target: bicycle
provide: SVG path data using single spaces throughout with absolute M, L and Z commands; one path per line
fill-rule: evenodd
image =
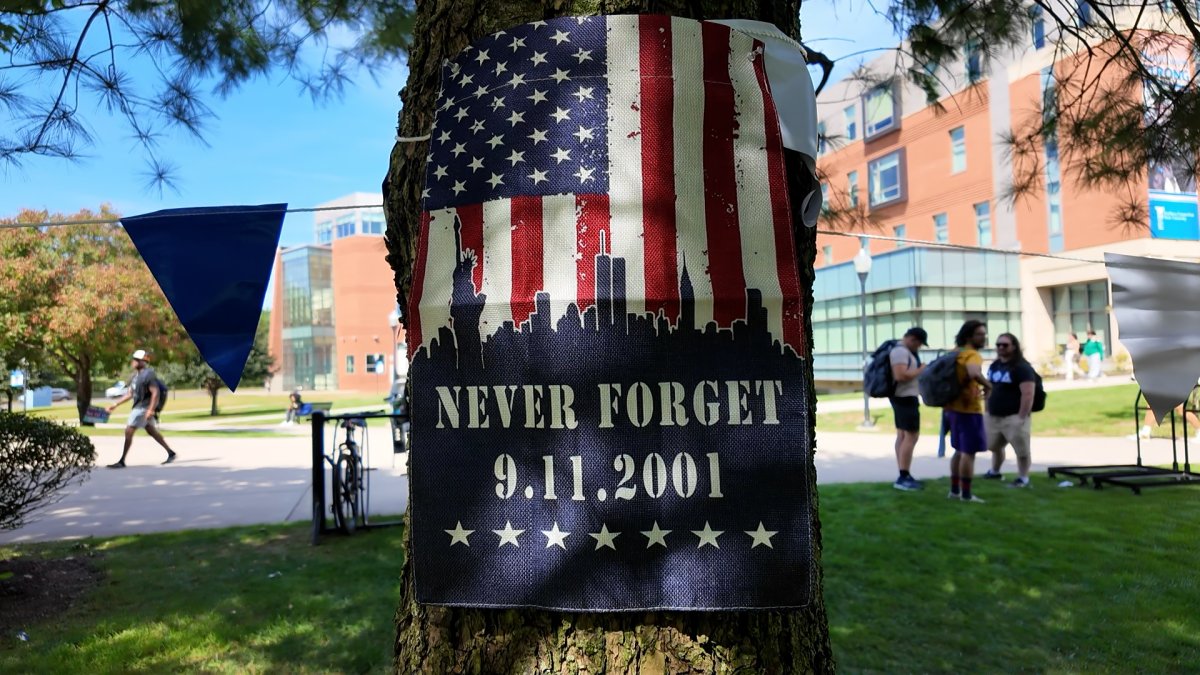
M 352 534 L 360 523 L 365 525 L 366 517 L 364 505 L 364 471 L 362 457 L 359 446 L 354 437 L 354 432 L 357 427 L 365 427 L 365 420 L 360 418 L 345 419 L 339 426 L 346 430 L 345 440 L 337 447 L 336 458 L 329 455 L 324 456 L 332 467 L 332 492 L 333 502 L 331 509 L 339 528 L 346 534 Z

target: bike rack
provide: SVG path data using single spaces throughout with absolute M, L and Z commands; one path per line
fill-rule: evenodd
M 312 520 L 311 545 L 318 546 L 321 536 L 338 530 L 337 526 L 329 526 L 327 514 L 329 505 L 325 498 L 326 471 L 325 466 L 325 422 L 330 421 L 338 421 L 350 419 L 391 419 L 392 428 L 409 420 L 407 414 L 393 414 L 382 412 L 369 412 L 328 415 L 323 411 L 316 410 L 311 414 L 312 438 Z M 364 490 L 364 523 L 359 529 L 371 529 L 403 525 L 403 520 L 379 522 L 371 522 L 367 517 L 365 509 L 369 502 L 369 479 Z M 340 484 L 335 480 L 332 485 L 334 504 L 338 501 Z
M 1051 479 L 1059 474 L 1077 479 L 1080 485 L 1086 485 L 1090 481 L 1095 489 L 1101 489 L 1105 483 L 1131 489 L 1134 494 L 1141 495 L 1141 488 L 1189 485 L 1200 485 L 1200 473 L 1193 473 L 1190 466 L 1189 437 L 1187 412 L 1200 414 L 1200 410 L 1194 403 L 1197 399 L 1198 385 L 1192 391 L 1184 405 L 1184 413 L 1182 423 L 1184 459 L 1182 472 L 1179 465 L 1177 448 L 1178 440 L 1175 409 L 1170 410 L 1171 432 L 1172 465 L 1170 469 L 1143 464 L 1140 430 L 1143 413 L 1149 409 L 1149 405 L 1143 406 L 1144 393 L 1139 389 L 1134 405 L 1135 436 L 1137 451 L 1136 464 L 1081 466 L 1048 466 L 1048 474 Z

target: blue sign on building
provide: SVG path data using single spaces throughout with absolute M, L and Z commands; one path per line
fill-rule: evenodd
M 1153 191 L 1149 193 L 1150 234 L 1154 238 L 1196 240 L 1200 239 L 1200 210 L 1195 193 L 1176 193 Z

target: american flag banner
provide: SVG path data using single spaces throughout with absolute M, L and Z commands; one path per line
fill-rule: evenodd
M 719 24 L 659 16 L 569 17 L 523 25 L 480 39 L 445 65 L 431 140 L 408 328 L 413 395 L 411 484 L 414 569 L 418 600 L 434 604 L 594 611 L 795 607 L 811 598 L 812 542 L 808 466 L 808 393 L 801 370 L 807 349 L 779 124 L 758 40 Z

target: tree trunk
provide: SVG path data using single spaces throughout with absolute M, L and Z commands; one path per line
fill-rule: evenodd
M 210 396 L 211 403 L 210 416 L 216 416 L 220 413 L 217 405 L 219 390 L 220 390 L 219 386 L 206 386 L 207 389 Z
M 396 619 L 395 666 L 396 673 L 678 673 L 683 672 L 762 673 L 831 672 L 834 665 L 823 598 L 820 565 L 821 555 L 815 472 L 810 463 L 814 526 L 814 564 L 817 568 L 813 602 L 807 608 L 791 611 L 725 612 L 568 613 L 515 610 L 485 610 L 419 605 L 415 601 L 411 566 L 404 566 L 402 592 Z M 561 15 L 640 13 L 650 12 L 695 18 L 748 18 L 771 22 L 793 36 L 798 34 L 799 0 L 666 0 L 662 2 L 619 0 L 528 0 L 518 3 L 484 2 L 480 0 L 429 0 L 419 5 L 409 62 L 410 76 L 402 95 L 399 135 L 413 137 L 429 133 L 441 64 L 473 40 L 508 27 Z M 387 244 L 401 306 L 407 306 L 418 228 L 419 196 L 423 187 L 427 142 L 395 144 L 383 188 L 388 227 Z M 804 294 L 806 343 L 811 344 L 811 315 L 815 230 L 799 226 L 799 198 L 814 189 L 815 179 L 790 152 L 788 166 L 801 283 Z M 806 361 L 806 375 L 812 393 L 811 361 Z M 810 434 L 815 433 L 815 417 L 810 417 Z M 815 410 L 815 394 L 810 394 L 810 410 Z
M 78 361 L 78 369 L 75 376 L 76 392 L 76 405 L 81 425 L 88 426 L 95 426 L 91 423 L 83 421 L 92 400 L 92 379 L 90 358 L 86 355 L 82 355 Z

